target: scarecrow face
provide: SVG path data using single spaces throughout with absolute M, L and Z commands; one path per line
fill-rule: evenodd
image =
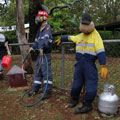
M 36 17 L 35 18 L 35 22 L 36 24 L 40 24 L 41 25 L 45 20 L 46 22 L 47 18 L 51 17 L 49 16 L 48 15 L 46 11 L 38 11 L 38 13 Z
M 88 34 L 92 32 L 95 28 L 94 26 L 94 22 L 92 21 L 92 17 L 87 13 L 86 13 L 82 16 L 82 20 L 80 22 L 80 31 L 86 34 Z
M 79 28 L 81 32 L 86 33 L 84 34 L 89 34 L 90 33 L 95 29 L 94 24 L 92 21 L 89 25 L 83 24 L 80 23 L 80 28 Z
M 44 20 L 44 16 L 42 15 L 38 15 L 40 16 L 36 16 L 35 19 L 35 23 L 38 24 L 43 22 Z
M 35 23 L 37 24 L 41 23 L 40 24 L 44 21 L 48 19 L 47 18 L 51 17 L 49 16 L 48 15 L 46 11 L 38 11 L 38 13 L 36 17 L 35 18 Z

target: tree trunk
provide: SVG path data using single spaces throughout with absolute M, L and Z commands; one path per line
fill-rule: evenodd
M 18 43 L 24 43 L 24 44 L 28 43 L 28 42 L 25 36 L 24 23 L 24 0 L 16 0 L 16 32 L 18 39 Z M 27 46 L 20 46 L 21 56 L 22 54 L 22 59 L 23 61 L 25 57 L 28 53 L 27 52 L 29 51 L 26 51 L 30 48 Z M 25 65 L 25 69 L 27 69 L 27 72 L 30 73 L 33 71 L 31 65 L 31 59 L 27 59 L 25 63 L 27 63 Z
M 29 42 L 33 42 L 35 38 L 37 31 L 38 28 L 36 24 L 35 23 L 35 17 L 40 9 L 41 11 L 42 9 L 41 4 L 44 4 L 44 0 L 30 0 L 29 9 L 29 18 L 30 28 L 29 26 L 30 29 Z

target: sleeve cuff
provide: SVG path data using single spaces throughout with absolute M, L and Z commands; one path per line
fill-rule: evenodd
M 105 65 L 106 63 L 106 56 L 105 52 L 102 52 L 98 54 L 98 58 L 100 65 Z
M 69 36 L 65 36 L 61 37 L 61 42 L 68 42 L 69 40 Z

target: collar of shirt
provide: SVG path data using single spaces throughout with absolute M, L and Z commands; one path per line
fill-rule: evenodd
M 47 21 L 44 21 L 41 26 L 40 29 L 41 32 L 46 26 L 48 24 Z

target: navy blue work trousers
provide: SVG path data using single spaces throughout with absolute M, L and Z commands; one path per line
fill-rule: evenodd
M 84 57 L 83 58 L 76 62 L 75 67 L 74 76 L 73 83 L 71 91 L 71 96 L 74 100 L 78 100 L 79 98 L 79 96 L 81 92 L 83 85 L 84 83 L 86 86 L 86 91 L 85 89 L 86 93 L 85 91 L 84 101 L 92 102 L 95 98 L 97 94 L 98 80 L 98 74 L 97 69 L 95 64 L 96 63 L 90 60 L 86 60 L 88 59 Z
M 32 90 L 34 92 L 38 92 L 38 91 L 40 88 L 43 83 L 43 90 L 45 90 L 46 85 L 48 82 L 47 91 L 45 92 L 50 93 L 52 88 L 53 77 L 51 67 L 51 58 L 50 54 L 46 54 L 45 56 L 40 56 L 40 54 L 37 58 L 35 66 L 34 81 L 33 87 Z M 48 68 L 48 74 L 47 71 L 47 66 Z M 48 80 L 47 78 L 48 75 Z M 45 58 L 46 55 L 46 59 Z M 47 59 L 47 61 L 45 60 Z

